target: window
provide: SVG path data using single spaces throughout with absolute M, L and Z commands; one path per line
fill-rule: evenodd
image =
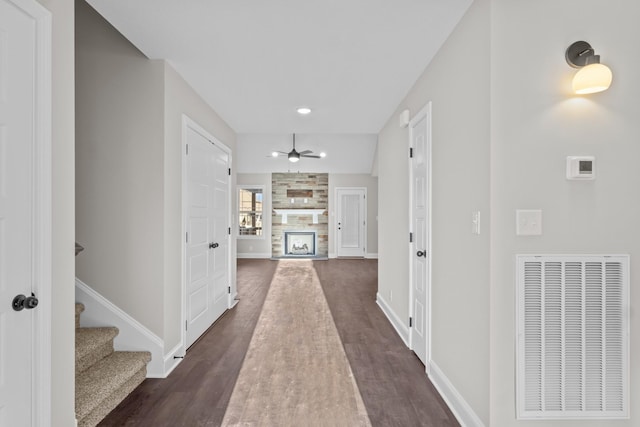
M 264 187 L 260 186 L 242 186 L 238 188 L 239 217 L 238 220 L 238 235 L 242 238 L 263 238 L 263 201 Z

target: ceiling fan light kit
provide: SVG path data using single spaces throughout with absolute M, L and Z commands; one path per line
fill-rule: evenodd
M 326 156 L 325 152 L 320 155 L 314 155 L 311 150 L 305 150 L 300 152 L 296 151 L 295 144 L 295 134 L 293 134 L 293 148 L 289 153 L 280 151 L 271 153 L 273 157 L 278 157 L 278 153 L 279 154 L 287 155 L 288 160 L 293 163 L 298 162 L 302 157 L 307 158 L 314 158 L 319 159 Z

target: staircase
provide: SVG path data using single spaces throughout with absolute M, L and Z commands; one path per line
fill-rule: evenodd
M 76 397 L 75 401 L 76 415 L 79 427 L 94 427 L 139 385 L 146 378 L 146 365 L 151 359 L 151 354 L 147 352 L 128 352 L 114 351 L 113 340 L 118 335 L 118 329 L 114 327 L 80 328 L 80 315 L 84 309 L 83 304 L 76 304 L 76 347 L 75 351 L 76 367 Z

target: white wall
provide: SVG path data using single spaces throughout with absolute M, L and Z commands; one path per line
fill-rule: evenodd
M 257 173 L 253 174 L 239 173 L 237 176 L 237 185 L 252 185 L 263 186 L 264 190 L 263 207 L 263 238 L 237 239 L 237 251 L 239 257 L 256 258 L 271 258 L 272 254 L 271 234 L 272 208 L 272 190 L 271 186 L 272 180 L 271 173 Z M 234 214 L 237 219 L 238 216 L 238 206 L 234 205 Z M 235 190 L 237 196 L 237 187 Z M 235 231 L 237 236 L 237 228 Z
M 476 0 L 433 60 L 380 132 L 378 146 L 379 204 L 379 294 L 403 323 L 400 328 L 408 328 L 409 311 L 409 222 L 408 129 L 399 129 L 398 114 L 407 107 L 413 116 L 431 100 L 433 109 L 432 118 L 432 278 L 431 327 L 432 359 L 429 363 L 435 364 L 480 419 L 489 426 L 489 220 L 490 64 L 490 0 Z M 471 234 L 471 212 L 479 209 L 484 219 L 481 236 Z
M 164 67 L 162 61 L 150 61 L 109 24 L 90 6 L 82 0 L 76 1 L 76 78 L 77 120 L 76 168 L 77 178 L 76 229 L 78 242 L 86 248 L 77 258 L 77 277 L 148 328 L 159 337 L 163 337 L 163 252 L 164 242 L 162 230 L 164 219 L 163 193 L 164 173 L 163 130 L 163 97 Z
M 181 225 L 182 219 L 182 115 L 185 114 L 231 150 L 232 169 L 231 184 L 231 212 L 236 204 L 235 188 L 236 174 L 235 168 L 236 154 L 236 134 L 220 117 L 185 81 L 169 64 L 165 62 L 164 101 L 165 108 L 164 117 L 164 210 L 165 214 L 164 231 L 164 282 L 165 310 L 164 327 L 165 351 L 170 350 L 177 344 L 180 338 L 182 324 L 180 319 L 181 303 L 182 255 L 181 251 L 182 237 Z M 236 281 L 235 240 L 230 236 L 231 256 L 231 278 L 232 296 L 236 291 Z M 236 223 L 235 216 L 231 214 L 231 219 Z
M 336 187 L 362 187 L 367 189 L 367 197 L 366 201 L 367 211 L 367 243 L 365 256 L 376 258 L 378 251 L 378 179 L 368 174 L 329 174 L 329 257 L 334 257 L 337 255 L 336 242 L 336 228 L 335 223 L 337 203 L 336 198 Z
M 231 160 L 235 159 L 235 132 L 187 84 L 170 65 L 161 60 L 149 60 L 87 4 L 80 0 L 77 4 L 77 142 L 77 226 L 78 240 L 86 249 L 78 258 L 77 277 L 164 340 L 165 353 L 177 346 L 181 341 L 182 257 L 182 118 L 184 113 L 231 149 Z M 235 290 L 235 243 L 231 238 L 231 288 Z M 232 175 L 232 190 L 235 186 L 235 171 Z M 236 193 L 232 191 L 232 207 Z
M 51 426 L 73 426 L 75 421 L 75 365 L 74 286 L 75 269 L 74 246 L 75 235 L 74 146 L 75 140 L 74 77 L 74 0 L 38 0 L 52 12 L 52 197 L 52 316 L 51 320 L 52 350 L 51 406 L 52 410 Z
M 634 44 L 639 38 L 640 3 L 634 0 L 607 2 L 593 0 L 535 1 L 493 0 L 492 17 L 492 142 L 491 163 L 492 203 L 491 308 L 491 427 L 524 426 L 640 426 L 640 315 L 640 295 L 635 277 L 640 267 L 640 202 L 637 196 L 640 171 L 636 166 L 640 153 L 640 103 L 640 87 L 637 83 L 640 56 L 632 53 Z M 626 421 L 592 421 L 519 422 L 515 420 L 514 370 L 515 326 L 514 310 L 515 270 L 514 255 L 520 253 L 628 253 L 631 257 L 631 419 Z M 576 40 L 587 40 L 613 72 L 614 78 L 611 88 L 603 93 L 580 97 L 570 94 L 570 80 L 576 72 L 565 63 L 564 52 Z M 565 176 L 565 160 L 568 155 L 596 155 L 597 180 L 588 182 L 566 181 Z M 543 209 L 543 235 L 538 237 L 519 237 L 515 235 L 515 209 Z

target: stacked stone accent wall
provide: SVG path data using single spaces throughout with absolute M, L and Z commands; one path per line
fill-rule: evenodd
M 318 216 L 318 224 L 313 224 L 313 215 L 288 215 L 286 224 L 282 224 L 282 217 L 272 212 L 272 256 L 276 258 L 283 257 L 284 231 L 315 231 L 317 235 L 316 256 L 321 257 L 328 257 L 328 174 L 306 173 L 272 173 L 272 209 L 324 209 L 324 213 Z M 287 196 L 287 190 L 313 190 L 313 197 L 307 197 L 307 204 L 302 196 L 294 198 L 294 203 L 290 203 L 292 198 Z

